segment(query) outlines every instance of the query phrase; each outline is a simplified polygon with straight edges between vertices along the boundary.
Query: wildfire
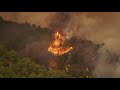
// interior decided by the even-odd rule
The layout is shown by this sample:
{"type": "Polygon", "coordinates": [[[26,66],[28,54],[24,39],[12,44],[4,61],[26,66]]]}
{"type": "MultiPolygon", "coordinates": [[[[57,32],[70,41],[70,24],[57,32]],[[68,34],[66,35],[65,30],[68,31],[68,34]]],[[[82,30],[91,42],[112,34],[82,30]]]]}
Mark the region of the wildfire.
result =
{"type": "Polygon", "coordinates": [[[72,47],[67,47],[63,46],[64,44],[64,39],[59,32],[56,32],[54,35],[55,40],[52,42],[48,48],[48,51],[52,53],[57,56],[61,55],[66,53],[72,49],[74,48],[72,47]]]}

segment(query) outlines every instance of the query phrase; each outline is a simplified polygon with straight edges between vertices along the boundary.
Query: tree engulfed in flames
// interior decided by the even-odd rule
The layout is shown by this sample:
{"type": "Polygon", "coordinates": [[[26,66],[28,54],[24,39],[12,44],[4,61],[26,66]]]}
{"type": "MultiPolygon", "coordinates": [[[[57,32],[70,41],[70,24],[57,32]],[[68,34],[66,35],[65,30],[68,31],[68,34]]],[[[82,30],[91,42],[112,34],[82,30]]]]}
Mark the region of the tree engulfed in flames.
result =
{"type": "Polygon", "coordinates": [[[66,53],[72,49],[74,48],[72,47],[67,47],[63,46],[64,44],[64,38],[60,35],[61,34],[57,31],[54,36],[55,38],[55,39],[50,45],[48,48],[48,51],[52,53],[56,56],[59,56],[66,53]]]}

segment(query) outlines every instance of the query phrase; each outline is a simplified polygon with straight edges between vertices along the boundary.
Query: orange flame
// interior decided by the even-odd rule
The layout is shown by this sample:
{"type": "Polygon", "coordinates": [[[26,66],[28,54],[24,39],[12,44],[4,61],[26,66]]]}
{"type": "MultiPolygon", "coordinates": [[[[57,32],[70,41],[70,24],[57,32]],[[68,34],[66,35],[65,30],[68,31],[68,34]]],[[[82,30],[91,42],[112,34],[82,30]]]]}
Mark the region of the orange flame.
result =
{"type": "Polygon", "coordinates": [[[54,36],[55,38],[56,39],[52,42],[54,43],[50,43],[52,44],[48,47],[48,51],[52,53],[57,56],[61,55],[66,53],[72,49],[74,48],[72,47],[66,47],[62,46],[64,45],[64,39],[59,32],[56,32],[54,36]]]}

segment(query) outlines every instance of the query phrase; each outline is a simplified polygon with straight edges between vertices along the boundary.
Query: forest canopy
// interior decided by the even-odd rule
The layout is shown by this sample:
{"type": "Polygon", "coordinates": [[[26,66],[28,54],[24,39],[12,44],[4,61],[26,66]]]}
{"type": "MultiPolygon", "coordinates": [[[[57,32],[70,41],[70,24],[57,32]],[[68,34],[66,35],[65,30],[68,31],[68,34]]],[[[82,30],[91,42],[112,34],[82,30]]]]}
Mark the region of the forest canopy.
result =
{"type": "Polygon", "coordinates": [[[82,78],[103,77],[110,77],[112,76],[115,77],[119,75],[118,71],[114,71],[114,69],[119,69],[119,62],[120,56],[115,53],[111,52],[110,50],[106,50],[104,53],[99,51],[99,49],[105,45],[104,43],[100,44],[96,44],[94,43],[90,40],[74,37],[65,40],[65,45],[68,46],[68,45],[73,47],[73,50],[65,54],[58,57],[53,56],[52,54],[48,52],[48,47],[53,40],[53,36],[55,32],[55,30],[53,30],[48,27],[37,26],[34,24],[29,24],[28,22],[22,23],[4,20],[1,16],[0,19],[0,78],[82,78]],[[60,65],[60,69],[54,70],[49,69],[48,64],[49,59],[51,59],[51,58],[59,62],[61,66],[60,65]],[[113,67],[114,65],[113,71],[108,69],[110,68],[108,67],[113,67]],[[68,59],[70,59],[70,63],[67,63],[68,59]],[[65,64],[67,67],[67,64],[70,64],[66,69],[65,64]],[[110,76],[108,75],[110,74],[105,71],[109,71],[111,76],[110,76]],[[106,65],[107,67],[108,68],[103,67],[103,63],[105,67],[106,65]],[[68,72],[65,71],[69,68],[68,72]]]}

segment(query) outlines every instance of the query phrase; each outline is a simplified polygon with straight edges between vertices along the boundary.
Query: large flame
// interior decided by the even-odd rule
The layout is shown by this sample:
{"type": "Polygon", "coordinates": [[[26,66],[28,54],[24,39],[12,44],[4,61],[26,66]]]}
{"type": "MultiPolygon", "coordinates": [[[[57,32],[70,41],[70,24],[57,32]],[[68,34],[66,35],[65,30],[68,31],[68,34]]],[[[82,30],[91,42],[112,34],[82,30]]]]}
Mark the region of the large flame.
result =
{"type": "Polygon", "coordinates": [[[52,53],[57,56],[61,55],[66,53],[72,49],[72,47],[67,47],[62,45],[64,45],[64,39],[58,31],[57,31],[54,36],[55,38],[55,39],[50,45],[48,48],[48,51],[52,53]]]}

